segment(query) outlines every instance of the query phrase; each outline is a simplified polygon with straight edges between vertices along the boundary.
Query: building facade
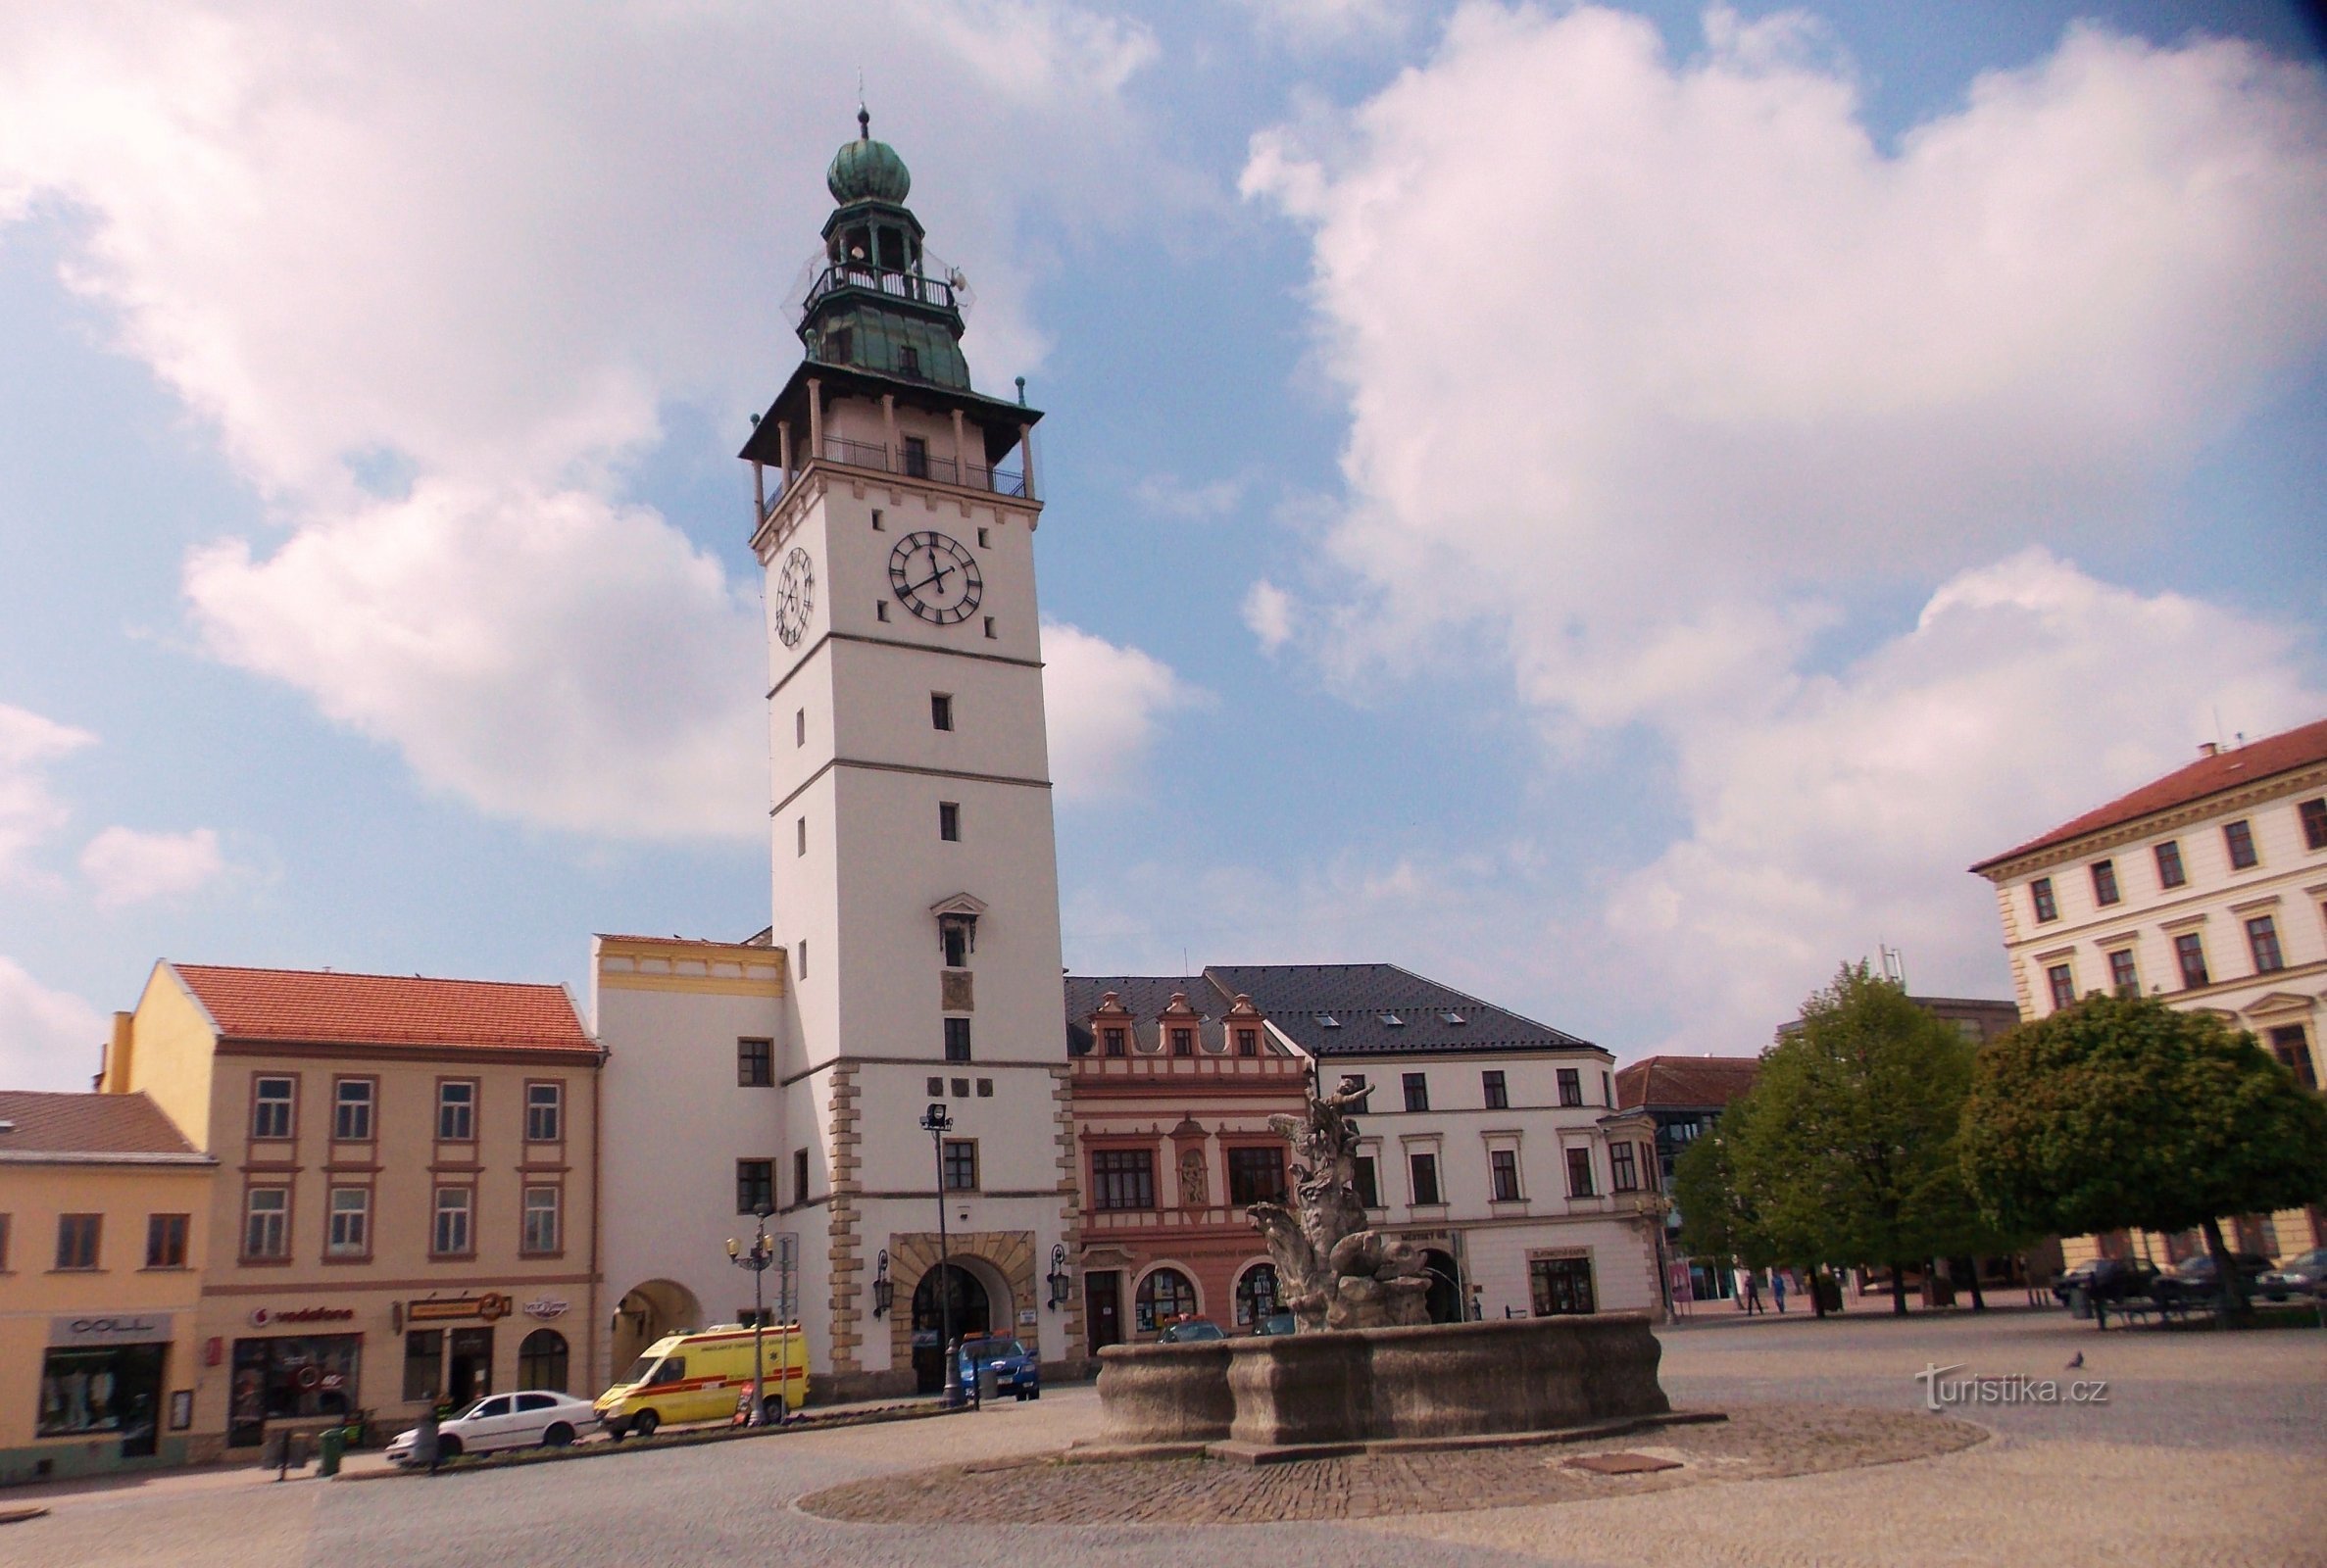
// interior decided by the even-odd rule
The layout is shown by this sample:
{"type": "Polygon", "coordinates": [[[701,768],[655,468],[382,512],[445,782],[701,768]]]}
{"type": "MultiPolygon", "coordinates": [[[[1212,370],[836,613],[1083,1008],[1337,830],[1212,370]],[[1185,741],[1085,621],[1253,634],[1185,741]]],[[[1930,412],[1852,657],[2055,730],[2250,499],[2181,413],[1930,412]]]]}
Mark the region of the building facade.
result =
{"type": "MultiPolygon", "coordinates": [[[[625,1179],[612,1215],[623,1255],[668,1273],[695,1264],[648,1262],[626,1233],[689,1207],[732,1216],[745,1202],[771,1207],[770,1227],[797,1237],[802,1326],[810,1343],[812,1398],[846,1398],[933,1388],[942,1371],[941,1331],[1011,1330],[1053,1362],[1081,1354],[1079,1305],[1052,1306],[1048,1259],[1079,1248],[1069,1070],[1057,1046],[1062,1001],[1058,901],[1032,535],[1042,515],[1030,455],[1035,410],[975,391],[963,354],[958,283],[926,254],[905,166],[863,117],[826,172],[833,202],[797,329],[807,353],[743,448],[754,480],[753,547],[767,574],[771,768],[771,945],[784,953],[783,982],[755,1032],[771,1042],[773,1083],[752,1100],[754,1126],[714,1117],[722,1168],[775,1156],[772,1181],[740,1197],[715,1169],[653,1170],[644,1189],[625,1179]]],[[[619,1086],[668,1074],[672,1051],[718,1056],[735,1048],[728,1026],[683,993],[611,989],[601,953],[601,1027],[619,1086]]]]}
{"type": "Polygon", "coordinates": [[[146,1096],[0,1091],[0,1485],[185,1462],[191,1453],[196,1396],[199,1288],[210,1246],[215,1160],[197,1150],[146,1096]]]}
{"type": "Polygon", "coordinates": [[[599,1052],[562,987],[165,963],[157,965],[133,1013],[118,1015],[100,1085],[111,1094],[146,1094],[221,1170],[208,1214],[217,1245],[201,1285],[191,1457],[257,1447],[272,1429],[320,1427],[358,1412],[399,1425],[431,1396],[459,1401],[496,1388],[586,1389],[602,1329],[596,1287],[599,1052]]]}
{"type": "Polygon", "coordinates": [[[1222,999],[1200,978],[1071,978],[1066,982],[1067,1047],[1084,1208],[1079,1274],[1088,1352],[1118,1343],[1150,1343],[1179,1317],[1206,1317],[1231,1334],[1252,1332],[1276,1307],[1275,1268],[1246,1213],[1251,1202],[1284,1197],[1289,1146],[1269,1117],[1304,1115],[1311,1062],[1274,1033],[1248,997],[1222,999]]]}
{"type": "MultiPolygon", "coordinates": [[[[2317,1091],[2322,1080],[2321,1024],[2327,1009],[2327,719],[2229,750],[2206,745],[2196,761],[1971,868],[1994,884],[2020,1014],[2038,1019],[2097,990],[2158,996],[2174,1006],[2207,1012],[2253,1034],[2303,1087],[2317,1091]]],[[[2327,1217],[2316,1208],[2267,1216],[2225,1217],[2239,1248],[2279,1254],[2327,1244],[2327,1217]]],[[[2113,1239],[2109,1243],[2175,1258],[2196,1248],[2189,1237],[2113,1239]]],[[[2091,1255],[2101,1239],[2071,1239],[2067,1261],[2091,1255]]]]}
{"type": "Polygon", "coordinates": [[[1645,1114],[1651,1121],[1659,1191],[1668,1200],[1661,1233],[1667,1293],[1672,1300],[1725,1299],[1735,1294],[1734,1272],[1727,1259],[1690,1258],[1678,1245],[1681,1211],[1671,1204],[1675,1165],[1680,1153],[1710,1129],[1730,1103],[1753,1086],[1760,1065],[1758,1057],[1654,1055],[1628,1064],[1616,1072],[1614,1082],[1618,1106],[1645,1114]]]}

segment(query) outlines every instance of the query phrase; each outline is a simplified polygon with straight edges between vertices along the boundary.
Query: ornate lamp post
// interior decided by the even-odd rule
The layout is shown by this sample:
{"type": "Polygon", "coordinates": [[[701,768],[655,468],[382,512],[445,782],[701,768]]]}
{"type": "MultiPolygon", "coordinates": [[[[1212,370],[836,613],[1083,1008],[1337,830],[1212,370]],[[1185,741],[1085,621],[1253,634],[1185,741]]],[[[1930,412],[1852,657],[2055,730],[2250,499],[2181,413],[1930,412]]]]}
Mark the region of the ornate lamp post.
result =
{"type": "Polygon", "coordinates": [[[736,1240],[730,1238],[725,1245],[730,1263],[752,1271],[754,1283],[754,1337],[755,1378],[749,1419],[750,1426],[766,1425],[764,1351],[765,1311],[764,1300],[764,1276],[773,1259],[773,1247],[765,1225],[770,1211],[763,1207],[756,1214],[756,1235],[749,1249],[740,1249],[736,1240]]]}
{"type": "Polygon", "coordinates": [[[934,1270],[941,1312],[941,1348],[944,1364],[941,1405],[951,1408],[963,1403],[958,1350],[954,1343],[951,1283],[949,1269],[950,1244],[947,1227],[947,1196],[942,1140],[953,1124],[945,1102],[930,1102],[918,1124],[931,1134],[936,1166],[938,1214],[940,1230],[940,1255],[934,1270]]]}
{"type": "Polygon", "coordinates": [[[1049,1306],[1054,1310],[1061,1308],[1070,1298],[1072,1282],[1066,1268],[1064,1244],[1056,1244],[1053,1249],[1046,1282],[1049,1290],[1049,1306]]]}

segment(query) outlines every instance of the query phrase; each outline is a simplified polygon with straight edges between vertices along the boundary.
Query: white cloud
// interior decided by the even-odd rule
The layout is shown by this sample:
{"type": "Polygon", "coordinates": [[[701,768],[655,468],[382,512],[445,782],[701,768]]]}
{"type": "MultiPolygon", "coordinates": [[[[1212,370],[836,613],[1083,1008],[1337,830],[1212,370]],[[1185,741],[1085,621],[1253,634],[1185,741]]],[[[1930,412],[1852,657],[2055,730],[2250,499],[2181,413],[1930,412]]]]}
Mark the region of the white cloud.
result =
{"type": "Polygon", "coordinates": [[[214,829],[200,828],[181,833],[143,832],[117,825],[102,831],[84,847],[77,863],[94,888],[99,906],[113,907],[192,892],[227,868],[214,829]]]}
{"type": "Polygon", "coordinates": [[[1293,637],[1293,601],[1287,593],[1265,578],[1255,582],[1243,600],[1241,609],[1244,621],[1265,652],[1274,654],[1293,637]]]}
{"type": "Polygon", "coordinates": [[[219,658],[308,691],[328,717],[400,747],[420,778],[497,813],[565,829],[649,837],[690,834],[747,837],[766,832],[765,658],[756,613],[716,563],[657,515],[575,490],[521,492],[430,478],[404,501],[362,508],[307,528],[264,563],[235,541],[197,553],[187,564],[186,586],[199,625],[219,658]]]}
{"type": "Polygon", "coordinates": [[[1419,8],[1415,0],[1243,0],[1261,32],[1299,45],[1332,45],[1370,40],[1405,32],[1419,8]]]}
{"type": "Polygon", "coordinates": [[[0,222],[59,213],[70,285],[110,311],[120,341],[202,418],[293,532],[279,549],[231,542],[189,558],[185,588],[207,644],[222,657],[309,692],[322,711],[397,747],[422,780],[526,821],[604,832],[729,832],[760,740],[743,741],[760,676],[736,590],[655,514],[612,502],[672,403],[717,411],[736,441],[799,356],[785,290],[830,206],[818,174],[852,123],[858,66],[870,59],[873,126],[907,158],[932,245],[978,284],[968,357],[993,386],[1041,360],[1020,235],[1030,210],[1082,225],[1174,199],[1122,89],[1155,50],[1145,29],[1063,0],[880,0],[842,8],[609,0],[577,26],[570,8],[546,3],[416,8],[153,2],[103,7],[18,7],[0,13],[0,222]],[[367,466],[414,475],[407,503],[375,506],[353,475],[367,466]]]}
{"type": "Polygon", "coordinates": [[[1880,147],[1862,125],[1855,87],[1798,17],[1752,24],[1713,11],[1703,55],[1674,64],[1649,21],[1590,7],[1560,14],[1472,3],[1457,14],[1435,57],[1337,122],[1258,136],[1243,184],[1312,229],[1321,362],[1349,395],[1348,506],[1330,533],[1340,566],[1372,590],[1341,621],[1345,660],[1406,653],[1466,623],[1504,641],[1529,700],[1598,725],[1725,704],[1785,674],[1842,596],[1873,584],[1930,581],[2039,537],[2138,529],[2153,498],[2285,368],[2317,351],[2327,325],[2327,86],[2240,43],[2199,40],[2161,49],[2080,25],[2038,66],[1980,77],[1962,108],[1880,147]]]}
{"type": "Polygon", "coordinates": [[[2004,995],[1999,921],[1989,886],[1963,868],[2191,760],[2216,720],[2257,736],[2327,713],[2327,690],[2305,675],[2299,633],[2176,594],[2142,595],[2097,581],[2039,549],[1954,577],[1932,596],[1913,628],[1837,675],[1799,679],[1751,708],[1700,718],[1677,736],[1679,791],[1693,829],[1617,886],[1607,905],[1610,931],[1626,947],[1630,982],[1664,988],[1688,1022],[1672,1044],[1701,1051],[1755,1049],[1842,959],[1871,956],[1882,942],[1904,948],[1913,988],[1935,994],[2004,995]]]}
{"type": "Polygon", "coordinates": [[[87,1090],[102,1061],[102,1050],[110,1032],[105,1016],[78,997],[43,987],[12,959],[0,956],[0,1086],[16,1089],[65,1091],[87,1090]]]}
{"type": "Polygon", "coordinates": [[[1045,662],[1044,687],[1052,776],[1061,801],[1072,803],[1121,795],[1134,790],[1145,758],[1164,714],[1206,702],[1207,695],[1178,677],[1166,664],[1139,649],[1113,643],[1063,622],[1045,621],[1042,631],[1045,662]]]}
{"type": "Polygon", "coordinates": [[[97,741],[90,732],[64,725],[21,708],[0,703],[0,882],[40,878],[25,858],[30,850],[69,820],[71,810],[49,788],[46,776],[47,765],[97,741]]]}

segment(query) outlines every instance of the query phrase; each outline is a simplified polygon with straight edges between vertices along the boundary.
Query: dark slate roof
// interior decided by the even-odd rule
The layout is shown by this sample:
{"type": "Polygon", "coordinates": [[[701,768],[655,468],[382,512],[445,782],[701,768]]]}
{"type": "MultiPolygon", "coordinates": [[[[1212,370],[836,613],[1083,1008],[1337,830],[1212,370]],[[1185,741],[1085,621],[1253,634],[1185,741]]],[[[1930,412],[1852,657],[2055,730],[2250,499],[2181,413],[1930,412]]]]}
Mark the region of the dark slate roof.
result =
{"type": "Polygon", "coordinates": [[[1969,870],[1984,874],[2021,857],[2263,779],[2327,760],[2327,719],[2323,719],[2230,750],[2217,750],[2013,848],[1976,862],[1969,870]]]}
{"type": "Polygon", "coordinates": [[[1175,993],[1185,993],[1190,1005],[1201,1015],[1199,1046],[1216,1052],[1224,1049],[1224,1035],[1219,1016],[1233,1001],[1233,996],[1222,998],[1201,977],[1117,976],[1114,977],[1068,976],[1065,981],[1065,1007],[1070,1054],[1086,1054],[1096,1044],[1088,1023],[1106,992],[1116,992],[1121,1004],[1133,1014],[1132,1026],[1134,1050],[1154,1050],[1160,1048],[1158,1018],[1175,993]]]}
{"type": "Polygon", "coordinates": [[[1623,1066],[1615,1075],[1616,1100],[1619,1107],[1652,1109],[1674,1108],[1721,1109],[1752,1087],[1761,1064],[1758,1057],[1656,1055],[1623,1066]]]}
{"type": "Polygon", "coordinates": [[[1609,1054],[1592,1043],[1519,1015],[1390,963],[1210,966],[1205,973],[1221,1007],[1239,994],[1248,994],[1269,1022],[1316,1057],[1504,1052],[1582,1051],[1609,1054]]]}
{"type": "Polygon", "coordinates": [[[145,1094],[0,1091],[0,1157],[33,1160],[61,1155],[84,1159],[164,1157],[188,1163],[210,1163],[145,1094]]]}

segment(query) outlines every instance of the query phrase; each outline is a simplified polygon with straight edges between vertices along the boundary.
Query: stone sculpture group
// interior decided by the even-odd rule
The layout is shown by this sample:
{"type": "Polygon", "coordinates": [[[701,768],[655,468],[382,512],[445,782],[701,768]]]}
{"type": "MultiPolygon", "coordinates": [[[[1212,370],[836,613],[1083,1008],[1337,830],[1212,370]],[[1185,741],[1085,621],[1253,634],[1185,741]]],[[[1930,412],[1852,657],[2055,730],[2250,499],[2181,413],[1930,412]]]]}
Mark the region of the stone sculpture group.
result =
{"type": "Polygon", "coordinates": [[[1358,1129],[1349,1113],[1362,1105],[1366,1092],[1361,1079],[1344,1076],[1333,1095],[1311,1094],[1306,1116],[1272,1115],[1270,1127],[1287,1138],[1294,1151],[1290,1203],[1257,1202],[1248,1207],[1252,1223],[1263,1234],[1276,1271],[1279,1308],[1293,1314],[1299,1333],[1426,1324],[1428,1283],[1419,1257],[1411,1245],[1368,1228],[1355,1186],[1358,1129]]]}

